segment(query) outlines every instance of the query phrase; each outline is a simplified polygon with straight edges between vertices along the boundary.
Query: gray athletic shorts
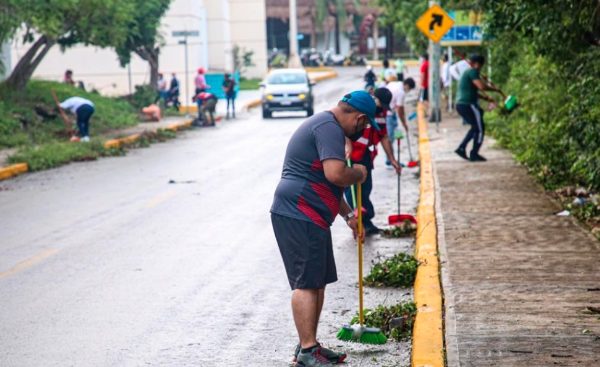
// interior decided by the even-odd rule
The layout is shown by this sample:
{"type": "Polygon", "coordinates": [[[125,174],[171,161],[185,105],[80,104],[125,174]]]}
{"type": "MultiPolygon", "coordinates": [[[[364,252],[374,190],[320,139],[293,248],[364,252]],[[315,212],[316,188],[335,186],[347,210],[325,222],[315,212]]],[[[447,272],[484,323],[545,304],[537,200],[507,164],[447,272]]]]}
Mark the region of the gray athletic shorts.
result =
{"type": "Polygon", "coordinates": [[[333,251],[331,233],[329,229],[324,229],[310,222],[292,218],[272,213],[271,217],[273,228],[287,274],[291,289],[317,289],[324,288],[327,284],[337,281],[337,274],[333,251]]]}

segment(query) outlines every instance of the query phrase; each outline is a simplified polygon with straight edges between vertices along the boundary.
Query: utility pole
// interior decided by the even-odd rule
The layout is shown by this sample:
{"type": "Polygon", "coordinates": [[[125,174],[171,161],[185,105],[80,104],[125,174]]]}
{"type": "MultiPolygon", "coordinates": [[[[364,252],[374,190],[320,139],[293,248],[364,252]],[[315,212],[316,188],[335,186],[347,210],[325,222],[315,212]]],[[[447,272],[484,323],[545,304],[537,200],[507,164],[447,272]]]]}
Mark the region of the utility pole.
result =
{"type": "MultiPolygon", "coordinates": [[[[431,107],[430,122],[436,122],[436,130],[439,130],[439,123],[441,120],[441,111],[440,104],[441,106],[440,79],[440,69],[441,47],[439,42],[434,42],[430,40],[429,43],[429,68],[430,66],[429,75],[430,73],[429,82],[429,95],[431,107]]],[[[435,1],[430,0],[429,5],[430,7],[437,3],[435,1]]]]}
{"type": "Polygon", "coordinates": [[[189,79],[188,75],[189,73],[188,50],[188,32],[187,29],[184,33],[184,39],[177,42],[180,44],[184,45],[185,70],[185,87],[186,91],[185,95],[186,101],[184,106],[186,106],[186,114],[189,115],[189,108],[188,104],[190,100],[189,95],[189,79]]]}
{"type": "Polygon", "coordinates": [[[293,68],[301,68],[302,66],[298,53],[298,48],[297,25],[297,13],[296,0],[289,0],[289,9],[290,13],[289,20],[289,54],[288,67],[293,68]]]}

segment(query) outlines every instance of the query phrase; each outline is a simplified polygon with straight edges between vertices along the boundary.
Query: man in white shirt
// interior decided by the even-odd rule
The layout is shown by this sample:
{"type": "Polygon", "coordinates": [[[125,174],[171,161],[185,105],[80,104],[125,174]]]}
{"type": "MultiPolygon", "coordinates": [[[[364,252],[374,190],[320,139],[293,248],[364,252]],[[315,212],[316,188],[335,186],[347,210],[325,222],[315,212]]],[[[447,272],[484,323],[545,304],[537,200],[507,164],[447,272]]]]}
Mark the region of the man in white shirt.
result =
{"type": "Polygon", "coordinates": [[[76,97],[71,97],[62,102],[59,106],[61,109],[69,111],[77,117],[78,136],[73,136],[70,141],[76,141],[89,142],[89,122],[91,117],[95,111],[93,102],[85,98],[74,96],[76,97]]]}
{"type": "Polygon", "coordinates": [[[471,68],[471,67],[468,61],[463,59],[457,62],[450,66],[449,71],[450,76],[454,79],[454,80],[459,81],[463,73],[467,70],[471,68]]]}
{"type": "MultiPolygon", "coordinates": [[[[392,148],[395,137],[394,132],[398,125],[398,117],[408,134],[408,126],[406,120],[404,104],[405,106],[405,97],[406,93],[415,88],[415,81],[411,78],[406,78],[403,82],[397,81],[397,76],[391,75],[385,88],[389,89],[392,94],[392,98],[389,105],[390,107],[386,120],[386,126],[388,134],[388,138],[392,144],[392,148]]],[[[386,160],[386,165],[391,165],[391,162],[386,160]]]]}
{"type": "Polygon", "coordinates": [[[448,54],[444,54],[443,59],[443,63],[441,69],[441,79],[443,91],[442,90],[444,101],[445,99],[446,108],[449,109],[449,95],[451,92],[450,88],[451,84],[451,80],[452,78],[450,74],[450,66],[448,54]]]}

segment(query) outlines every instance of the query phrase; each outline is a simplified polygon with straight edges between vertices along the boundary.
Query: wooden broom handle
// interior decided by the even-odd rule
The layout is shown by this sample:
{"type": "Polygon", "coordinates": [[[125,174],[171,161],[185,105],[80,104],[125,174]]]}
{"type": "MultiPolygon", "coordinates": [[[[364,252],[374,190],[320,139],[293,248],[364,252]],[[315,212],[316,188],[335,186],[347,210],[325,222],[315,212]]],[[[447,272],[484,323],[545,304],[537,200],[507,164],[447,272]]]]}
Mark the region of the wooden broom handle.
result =
{"type": "Polygon", "coordinates": [[[65,124],[66,129],[70,131],[71,127],[70,121],[68,119],[66,115],[60,105],[60,103],[56,94],[54,90],[51,90],[51,93],[54,100],[59,110],[59,112],[65,124]]]}
{"type": "Polygon", "coordinates": [[[362,327],[364,324],[363,297],[363,245],[362,234],[363,230],[362,213],[362,184],[358,183],[357,186],[357,217],[358,229],[357,234],[358,246],[358,258],[359,298],[359,322],[362,327]]]}

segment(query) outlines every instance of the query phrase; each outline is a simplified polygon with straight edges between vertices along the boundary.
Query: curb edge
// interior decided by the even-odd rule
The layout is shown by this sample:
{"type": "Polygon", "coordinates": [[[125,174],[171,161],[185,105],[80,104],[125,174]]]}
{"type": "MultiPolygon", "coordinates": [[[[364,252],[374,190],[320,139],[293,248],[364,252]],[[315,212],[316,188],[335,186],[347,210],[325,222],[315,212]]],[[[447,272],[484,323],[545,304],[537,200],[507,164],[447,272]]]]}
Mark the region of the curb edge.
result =
{"type": "Polygon", "coordinates": [[[418,268],[414,288],[414,295],[417,313],[413,329],[411,361],[411,367],[444,367],[444,357],[443,320],[442,312],[443,306],[442,290],[440,280],[440,265],[438,256],[437,227],[435,212],[435,185],[433,177],[432,162],[427,131],[427,123],[423,106],[419,104],[418,113],[419,145],[419,154],[421,170],[420,185],[420,197],[417,212],[417,234],[415,256],[421,263],[418,268]]]}
{"type": "Polygon", "coordinates": [[[0,167],[0,181],[19,175],[25,173],[29,171],[29,166],[25,163],[17,163],[4,167],[0,167]]]}

